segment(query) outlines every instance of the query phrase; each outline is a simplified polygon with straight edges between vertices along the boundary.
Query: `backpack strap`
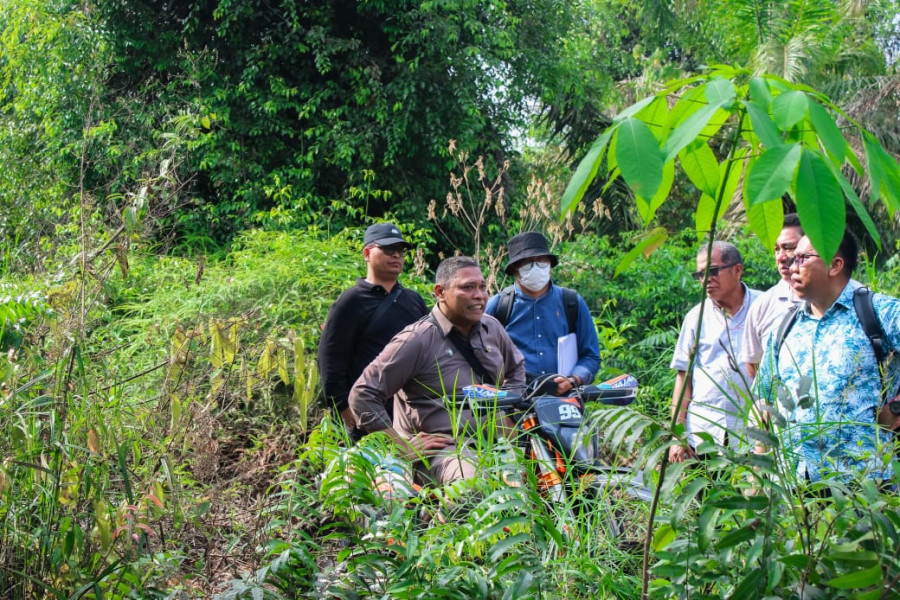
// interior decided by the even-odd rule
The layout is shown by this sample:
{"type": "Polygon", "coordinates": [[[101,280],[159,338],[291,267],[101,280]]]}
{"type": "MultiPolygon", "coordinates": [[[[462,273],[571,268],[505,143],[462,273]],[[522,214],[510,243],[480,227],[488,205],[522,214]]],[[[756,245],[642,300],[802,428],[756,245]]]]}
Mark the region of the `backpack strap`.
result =
{"type": "Polygon", "coordinates": [[[568,329],[569,333],[576,333],[576,323],[579,309],[578,296],[577,292],[571,288],[562,287],[563,302],[568,325],[568,329]]]}
{"type": "Polygon", "coordinates": [[[777,331],[775,340],[774,355],[775,361],[777,362],[785,337],[795,322],[799,313],[803,306],[803,304],[798,304],[793,306],[783,319],[777,331]]]}
{"type": "MultiPolygon", "coordinates": [[[[578,296],[577,291],[565,287],[561,287],[562,294],[565,313],[566,315],[569,333],[574,333],[576,330],[576,323],[579,309],[578,296]]],[[[494,316],[501,324],[505,328],[510,319],[514,302],[515,292],[515,285],[510,285],[501,291],[495,315],[494,316]]]]}
{"type": "Polygon", "coordinates": [[[494,316],[501,324],[505,328],[510,318],[514,301],[515,289],[515,285],[511,285],[501,290],[496,312],[494,316]]]}
{"type": "Polygon", "coordinates": [[[882,327],[874,308],[873,294],[867,287],[863,286],[854,290],[853,301],[857,317],[866,335],[869,339],[881,371],[885,357],[884,342],[884,335],[882,327]]]}
{"type": "MultiPolygon", "coordinates": [[[[882,381],[881,389],[884,396],[884,377],[883,366],[885,358],[885,349],[884,344],[885,336],[880,321],[874,308],[873,294],[867,287],[863,286],[854,290],[853,303],[857,318],[865,334],[869,340],[878,365],[879,375],[882,381]]],[[[782,322],[776,335],[775,350],[775,358],[777,359],[785,337],[795,321],[803,305],[799,304],[791,309],[782,322]]]]}

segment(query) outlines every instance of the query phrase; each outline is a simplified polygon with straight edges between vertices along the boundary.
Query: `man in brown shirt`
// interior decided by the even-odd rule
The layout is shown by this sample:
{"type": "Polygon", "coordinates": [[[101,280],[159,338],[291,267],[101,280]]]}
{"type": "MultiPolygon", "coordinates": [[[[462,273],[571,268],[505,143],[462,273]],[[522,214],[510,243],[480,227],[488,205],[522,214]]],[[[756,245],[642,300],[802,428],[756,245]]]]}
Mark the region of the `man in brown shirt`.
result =
{"type": "Polygon", "coordinates": [[[524,359],[498,321],[483,312],[487,299],[486,283],[477,261],[469,257],[453,257],[443,261],[437,269],[434,290],[436,304],[429,316],[407,327],[395,336],[361,375],[350,392],[349,403],[359,427],[369,432],[382,431],[395,441],[406,459],[420,461],[434,480],[441,484],[458,479],[475,477],[474,454],[462,444],[477,430],[471,411],[455,411],[453,421],[442,397],[461,394],[464,386],[482,383],[509,388],[521,388],[525,382],[524,359]],[[384,407],[385,400],[395,396],[393,423],[384,407]]]}

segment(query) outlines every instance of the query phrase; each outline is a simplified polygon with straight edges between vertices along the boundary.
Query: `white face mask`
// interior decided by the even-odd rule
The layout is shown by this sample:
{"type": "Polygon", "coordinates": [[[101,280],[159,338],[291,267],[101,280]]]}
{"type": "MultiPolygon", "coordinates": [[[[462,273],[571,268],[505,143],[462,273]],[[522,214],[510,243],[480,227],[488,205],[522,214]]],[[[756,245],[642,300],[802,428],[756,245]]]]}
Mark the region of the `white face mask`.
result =
{"type": "Polygon", "coordinates": [[[550,271],[551,267],[549,262],[533,262],[522,266],[518,270],[520,285],[529,291],[536,292],[541,291],[550,282],[550,271]]]}

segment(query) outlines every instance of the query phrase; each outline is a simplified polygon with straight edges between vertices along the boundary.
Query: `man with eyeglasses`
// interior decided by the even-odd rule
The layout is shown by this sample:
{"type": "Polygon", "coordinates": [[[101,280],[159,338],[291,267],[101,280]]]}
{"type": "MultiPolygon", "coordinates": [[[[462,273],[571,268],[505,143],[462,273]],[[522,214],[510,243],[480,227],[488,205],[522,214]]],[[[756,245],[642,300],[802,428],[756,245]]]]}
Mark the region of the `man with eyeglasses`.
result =
{"type": "Polygon", "coordinates": [[[766,291],[750,306],[745,323],[739,360],[746,365],[750,378],[754,378],[769,337],[775,332],[786,314],[800,301],[790,285],[791,268],[794,252],[800,239],[804,234],[797,213],[789,213],[784,216],[783,227],[775,243],[775,261],[777,270],[781,278],[777,284],[766,291]]]}
{"type": "MultiPolygon", "coordinates": [[[[424,316],[427,311],[424,301],[419,294],[402,286],[398,280],[403,267],[406,253],[413,246],[406,241],[397,226],[392,223],[382,223],[369,226],[364,235],[363,257],[366,263],[367,275],[359,278],[354,286],[344,291],[330,308],[323,330],[318,349],[318,366],[324,392],[324,406],[335,409],[355,439],[365,434],[358,428],[348,403],[349,392],[356,380],[365,368],[400,330],[424,316]]],[[[393,400],[386,399],[385,409],[390,416],[393,412],[393,400]]]]}
{"type": "Polygon", "coordinates": [[[895,394],[900,380],[900,362],[892,354],[900,345],[900,300],[881,294],[871,294],[875,315],[880,323],[884,354],[883,377],[872,343],[864,330],[853,303],[859,285],[850,278],[858,262],[858,242],[848,230],[844,235],[834,258],[826,263],[807,237],[802,237],[797,245],[791,270],[791,286],[803,303],[780,332],[781,341],[771,338],[756,378],[759,394],[783,412],[785,440],[781,446],[797,466],[797,474],[801,479],[816,482],[833,473],[847,474],[851,471],[882,482],[891,478],[890,461],[884,460],[884,444],[891,441],[889,430],[900,428],[900,415],[882,405],[883,389],[895,394]]]}
{"type": "Polygon", "coordinates": [[[564,395],[573,387],[592,383],[600,366],[599,343],[592,317],[585,301],[576,291],[553,284],[550,270],[558,264],[558,257],[550,252],[547,239],[540,232],[522,232],[508,241],[509,258],[505,272],[515,277],[515,284],[492,297],[488,302],[485,312],[499,319],[525,358],[525,367],[528,380],[556,373],[557,395],[564,395]],[[558,356],[559,338],[574,332],[577,357],[573,368],[568,373],[559,373],[558,356]]]}
{"type": "MultiPolygon", "coordinates": [[[[671,364],[676,373],[676,377],[672,401],[672,414],[677,416],[677,422],[684,424],[689,436],[688,445],[670,447],[669,458],[671,462],[681,462],[695,455],[695,451],[701,440],[698,433],[706,433],[719,445],[737,446],[738,436],[733,434],[740,429],[748,411],[749,379],[746,368],[737,361],[745,322],[749,309],[759,292],[749,288],[741,281],[743,270],[741,253],[733,244],[717,240],[713,244],[706,285],[707,299],[690,310],[684,320],[671,364]],[[688,374],[689,357],[694,346],[698,326],[700,330],[699,345],[692,372],[688,374]]],[[[696,257],[697,271],[691,274],[696,281],[703,282],[707,271],[707,247],[703,246],[696,257]]]]}

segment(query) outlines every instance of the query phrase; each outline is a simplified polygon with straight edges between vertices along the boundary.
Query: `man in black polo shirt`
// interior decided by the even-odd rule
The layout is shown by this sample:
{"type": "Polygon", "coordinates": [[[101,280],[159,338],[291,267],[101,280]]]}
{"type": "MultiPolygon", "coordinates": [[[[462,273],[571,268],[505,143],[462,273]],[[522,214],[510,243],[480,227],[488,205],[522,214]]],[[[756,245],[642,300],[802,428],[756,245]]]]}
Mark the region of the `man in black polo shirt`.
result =
{"type": "MultiPolygon", "coordinates": [[[[412,246],[405,240],[397,227],[390,222],[369,226],[365,233],[363,253],[367,266],[367,277],[358,279],[355,286],[344,291],[330,308],[318,349],[318,365],[323,386],[325,406],[335,409],[347,427],[356,436],[361,434],[347,402],[350,389],[364,369],[381,351],[396,333],[425,315],[427,311],[423,299],[418,293],[402,287],[397,280],[402,270],[406,253],[412,246]]],[[[386,407],[389,415],[393,415],[393,399],[388,399],[386,407]]]]}

